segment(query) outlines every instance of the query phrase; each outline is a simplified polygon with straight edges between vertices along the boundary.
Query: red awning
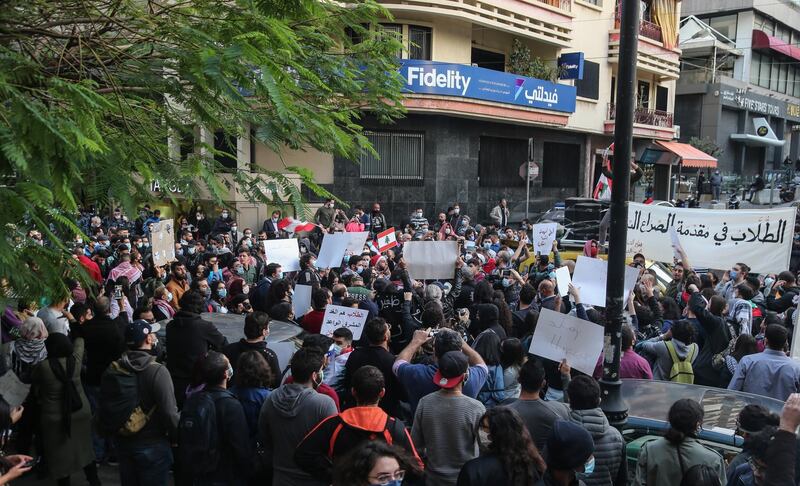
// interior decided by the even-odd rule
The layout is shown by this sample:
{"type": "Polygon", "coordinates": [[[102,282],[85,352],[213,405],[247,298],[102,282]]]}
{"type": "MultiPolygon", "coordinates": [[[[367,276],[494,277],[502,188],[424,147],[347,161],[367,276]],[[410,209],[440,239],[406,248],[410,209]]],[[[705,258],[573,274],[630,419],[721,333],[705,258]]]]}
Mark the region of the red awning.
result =
{"type": "Polygon", "coordinates": [[[656,144],[671,152],[681,158],[681,162],[685,167],[706,168],[712,168],[717,167],[717,159],[688,144],[675,142],[656,141],[656,144]]]}
{"type": "Polygon", "coordinates": [[[771,36],[760,30],[753,30],[752,37],[752,48],[769,49],[780,53],[793,59],[800,60],[800,48],[792,44],[778,38],[771,36]]]}

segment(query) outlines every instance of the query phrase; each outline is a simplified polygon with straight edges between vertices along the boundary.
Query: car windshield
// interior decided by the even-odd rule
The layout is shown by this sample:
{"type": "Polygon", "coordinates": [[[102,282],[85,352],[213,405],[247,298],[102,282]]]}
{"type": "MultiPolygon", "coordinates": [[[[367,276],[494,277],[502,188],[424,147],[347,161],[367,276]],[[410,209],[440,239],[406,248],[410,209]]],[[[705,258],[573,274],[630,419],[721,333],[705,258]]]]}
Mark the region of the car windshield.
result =
{"type": "Polygon", "coordinates": [[[781,401],[752,394],[702,386],[659,381],[641,380],[623,380],[622,392],[629,408],[629,416],[662,421],[666,421],[669,409],[674,402],[683,398],[690,398],[700,403],[704,411],[703,428],[710,429],[717,427],[735,431],[737,417],[742,408],[750,404],[762,405],[774,413],[780,414],[783,406],[781,401]]]}

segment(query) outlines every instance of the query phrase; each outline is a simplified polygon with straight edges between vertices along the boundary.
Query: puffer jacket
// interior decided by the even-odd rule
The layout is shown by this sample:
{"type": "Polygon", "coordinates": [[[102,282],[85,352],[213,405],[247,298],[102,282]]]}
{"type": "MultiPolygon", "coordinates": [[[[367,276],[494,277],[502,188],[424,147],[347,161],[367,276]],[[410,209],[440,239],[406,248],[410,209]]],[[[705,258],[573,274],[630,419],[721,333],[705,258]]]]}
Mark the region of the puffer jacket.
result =
{"type": "Polygon", "coordinates": [[[620,432],[616,429],[611,427],[605,415],[600,408],[570,411],[570,420],[584,427],[592,436],[594,443],[595,468],[593,473],[583,479],[587,486],[601,486],[624,485],[627,480],[627,468],[625,452],[625,443],[620,432]]]}

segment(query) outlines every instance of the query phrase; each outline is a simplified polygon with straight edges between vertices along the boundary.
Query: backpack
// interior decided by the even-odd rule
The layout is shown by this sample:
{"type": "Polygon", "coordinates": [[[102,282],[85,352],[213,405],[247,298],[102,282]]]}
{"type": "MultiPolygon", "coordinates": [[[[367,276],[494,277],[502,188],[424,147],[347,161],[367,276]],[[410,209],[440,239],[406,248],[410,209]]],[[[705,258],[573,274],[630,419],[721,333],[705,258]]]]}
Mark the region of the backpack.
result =
{"type": "MultiPolygon", "coordinates": [[[[141,405],[139,393],[139,373],[124,366],[121,360],[113,361],[101,377],[100,392],[102,399],[98,401],[97,418],[97,423],[100,433],[106,436],[118,435],[131,436],[141,431],[151,418],[155,410],[155,405],[146,413],[141,405]]],[[[154,360],[149,366],[158,365],[154,360]]]]}
{"type": "MultiPolygon", "coordinates": [[[[371,433],[364,439],[370,441],[382,438],[389,446],[393,445],[394,435],[402,436],[406,431],[399,421],[392,417],[388,417],[382,434],[371,433]]],[[[329,446],[327,456],[329,459],[333,459],[336,442],[339,435],[344,428],[347,427],[357,432],[364,433],[364,430],[351,427],[341,421],[335,428],[332,433],[329,442],[329,446]]]]}
{"type": "Polygon", "coordinates": [[[178,462],[196,473],[207,473],[215,471],[218,465],[220,457],[216,402],[227,395],[216,396],[206,391],[200,391],[188,397],[181,412],[178,427],[178,462]]]}
{"type": "Polygon", "coordinates": [[[680,383],[693,384],[694,382],[694,374],[692,366],[692,361],[697,348],[690,346],[689,352],[684,360],[679,360],[674,345],[671,341],[665,341],[666,346],[672,361],[672,365],[669,374],[669,381],[680,383]]]}

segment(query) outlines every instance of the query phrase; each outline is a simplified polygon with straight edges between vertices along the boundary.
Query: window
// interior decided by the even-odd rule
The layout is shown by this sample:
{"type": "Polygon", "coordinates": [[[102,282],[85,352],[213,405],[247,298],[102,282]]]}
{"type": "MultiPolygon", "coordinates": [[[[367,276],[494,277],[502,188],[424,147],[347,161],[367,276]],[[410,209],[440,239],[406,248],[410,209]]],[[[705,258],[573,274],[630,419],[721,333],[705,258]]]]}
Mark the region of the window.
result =
{"type": "Polygon", "coordinates": [[[616,81],[615,77],[612,76],[611,81],[611,90],[610,99],[612,104],[616,103],[615,102],[616,96],[616,81]]]}
{"type": "Polygon", "coordinates": [[[775,22],[772,20],[761,15],[756,15],[754,26],[755,29],[760,30],[770,35],[774,35],[775,31],[775,22]]]}
{"type": "Polygon", "coordinates": [[[778,91],[782,93],[786,93],[787,86],[788,68],[787,64],[780,64],[779,68],[778,91]]]}
{"type": "Polygon", "coordinates": [[[479,187],[504,187],[525,186],[526,181],[519,176],[519,167],[528,161],[528,139],[519,139],[481,136],[479,142],[479,187]]]}
{"type": "Polygon", "coordinates": [[[769,89],[773,91],[778,91],[778,86],[779,74],[780,66],[776,59],[772,58],[772,64],[770,72],[769,85],[769,89]]]}
{"type": "Polygon", "coordinates": [[[644,109],[650,109],[650,83],[645,81],[637,81],[637,107],[644,109]]]}
{"type": "Polygon", "coordinates": [[[360,160],[360,179],[379,180],[390,180],[419,181],[423,180],[424,159],[424,134],[420,133],[388,132],[374,132],[368,131],[364,134],[373,146],[379,157],[369,153],[362,154],[360,160]]]}
{"type": "Polygon", "coordinates": [[[504,72],[505,70],[505,54],[485,50],[473,47],[471,50],[471,63],[479,67],[504,72]]]}
{"type": "Polygon", "coordinates": [[[579,177],[575,177],[579,173],[580,163],[580,145],[549,142],[544,142],[543,147],[542,187],[547,188],[573,188],[577,189],[579,177]]]}
{"type": "Polygon", "coordinates": [[[214,157],[215,161],[222,165],[224,167],[230,169],[237,169],[237,139],[235,135],[230,135],[225,133],[221,130],[214,131],[214,148],[215,152],[214,157]]]}
{"type": "Polygon", "coordinates": [[[599,100],[599,65],[600,64],[588,61],[584,61],[584,71],[582,80],[576,80],[575,84],[577,91],[577,96],[590,99],[599,100]]]}
{"type": "MultiPolygon", "coordinates": [[[[378,28],[379,32],[384,35],[393,37],[402,43],[402,25],[398,24],[379,24],[378,28]]],[[[402,48],[395,53],[395,57],[400,58],[402,57],[402,48]]]]}
{"type": "Polygon", "coordinates": [[[750,66],[750,83],[754,85],[760,85],[760,81],[759,79],[760,73],[760,69],[762,62],[762,55],[753,51],[750,66]]]}
{"type": "Polygon", "coordinates": [[[668,109],[668,88],[664,86],[656,86],[656,100],[655,109],[666,112],[668,109]]]}
{"type": "MultiPolygon", "coordinates": [[[[353,45],[363,43],[364,37],[361,32],[357,32],[354,28],[348,26],[345,29],[345,33],[353,45]]],[[[365,30],[369,30],[369,24],[362,24],[361,27],[365,30]]]]}
{"type": "Polygon", "coordinates": [[[179,148],[180,156],[180,160],[186,160],[190,155],[194,153],[195,145],[195,137],[194,128],[191,126],[186,126],[180,134],[180,143],[179,148]]]}
{"type": "Polygon", "coordinates": [[[706,21],[710,26],[729,39],[734,40],[736,39],[736,37],[738,14],[731,15],[727,15],[708,19],[706,21]]]}
{"type": "Polygon", "coordinates": [[[431,60],[431,50],[432,28],[410,25],[408,26],[409,48],[409,58],[419,60],[431,60]]]}

